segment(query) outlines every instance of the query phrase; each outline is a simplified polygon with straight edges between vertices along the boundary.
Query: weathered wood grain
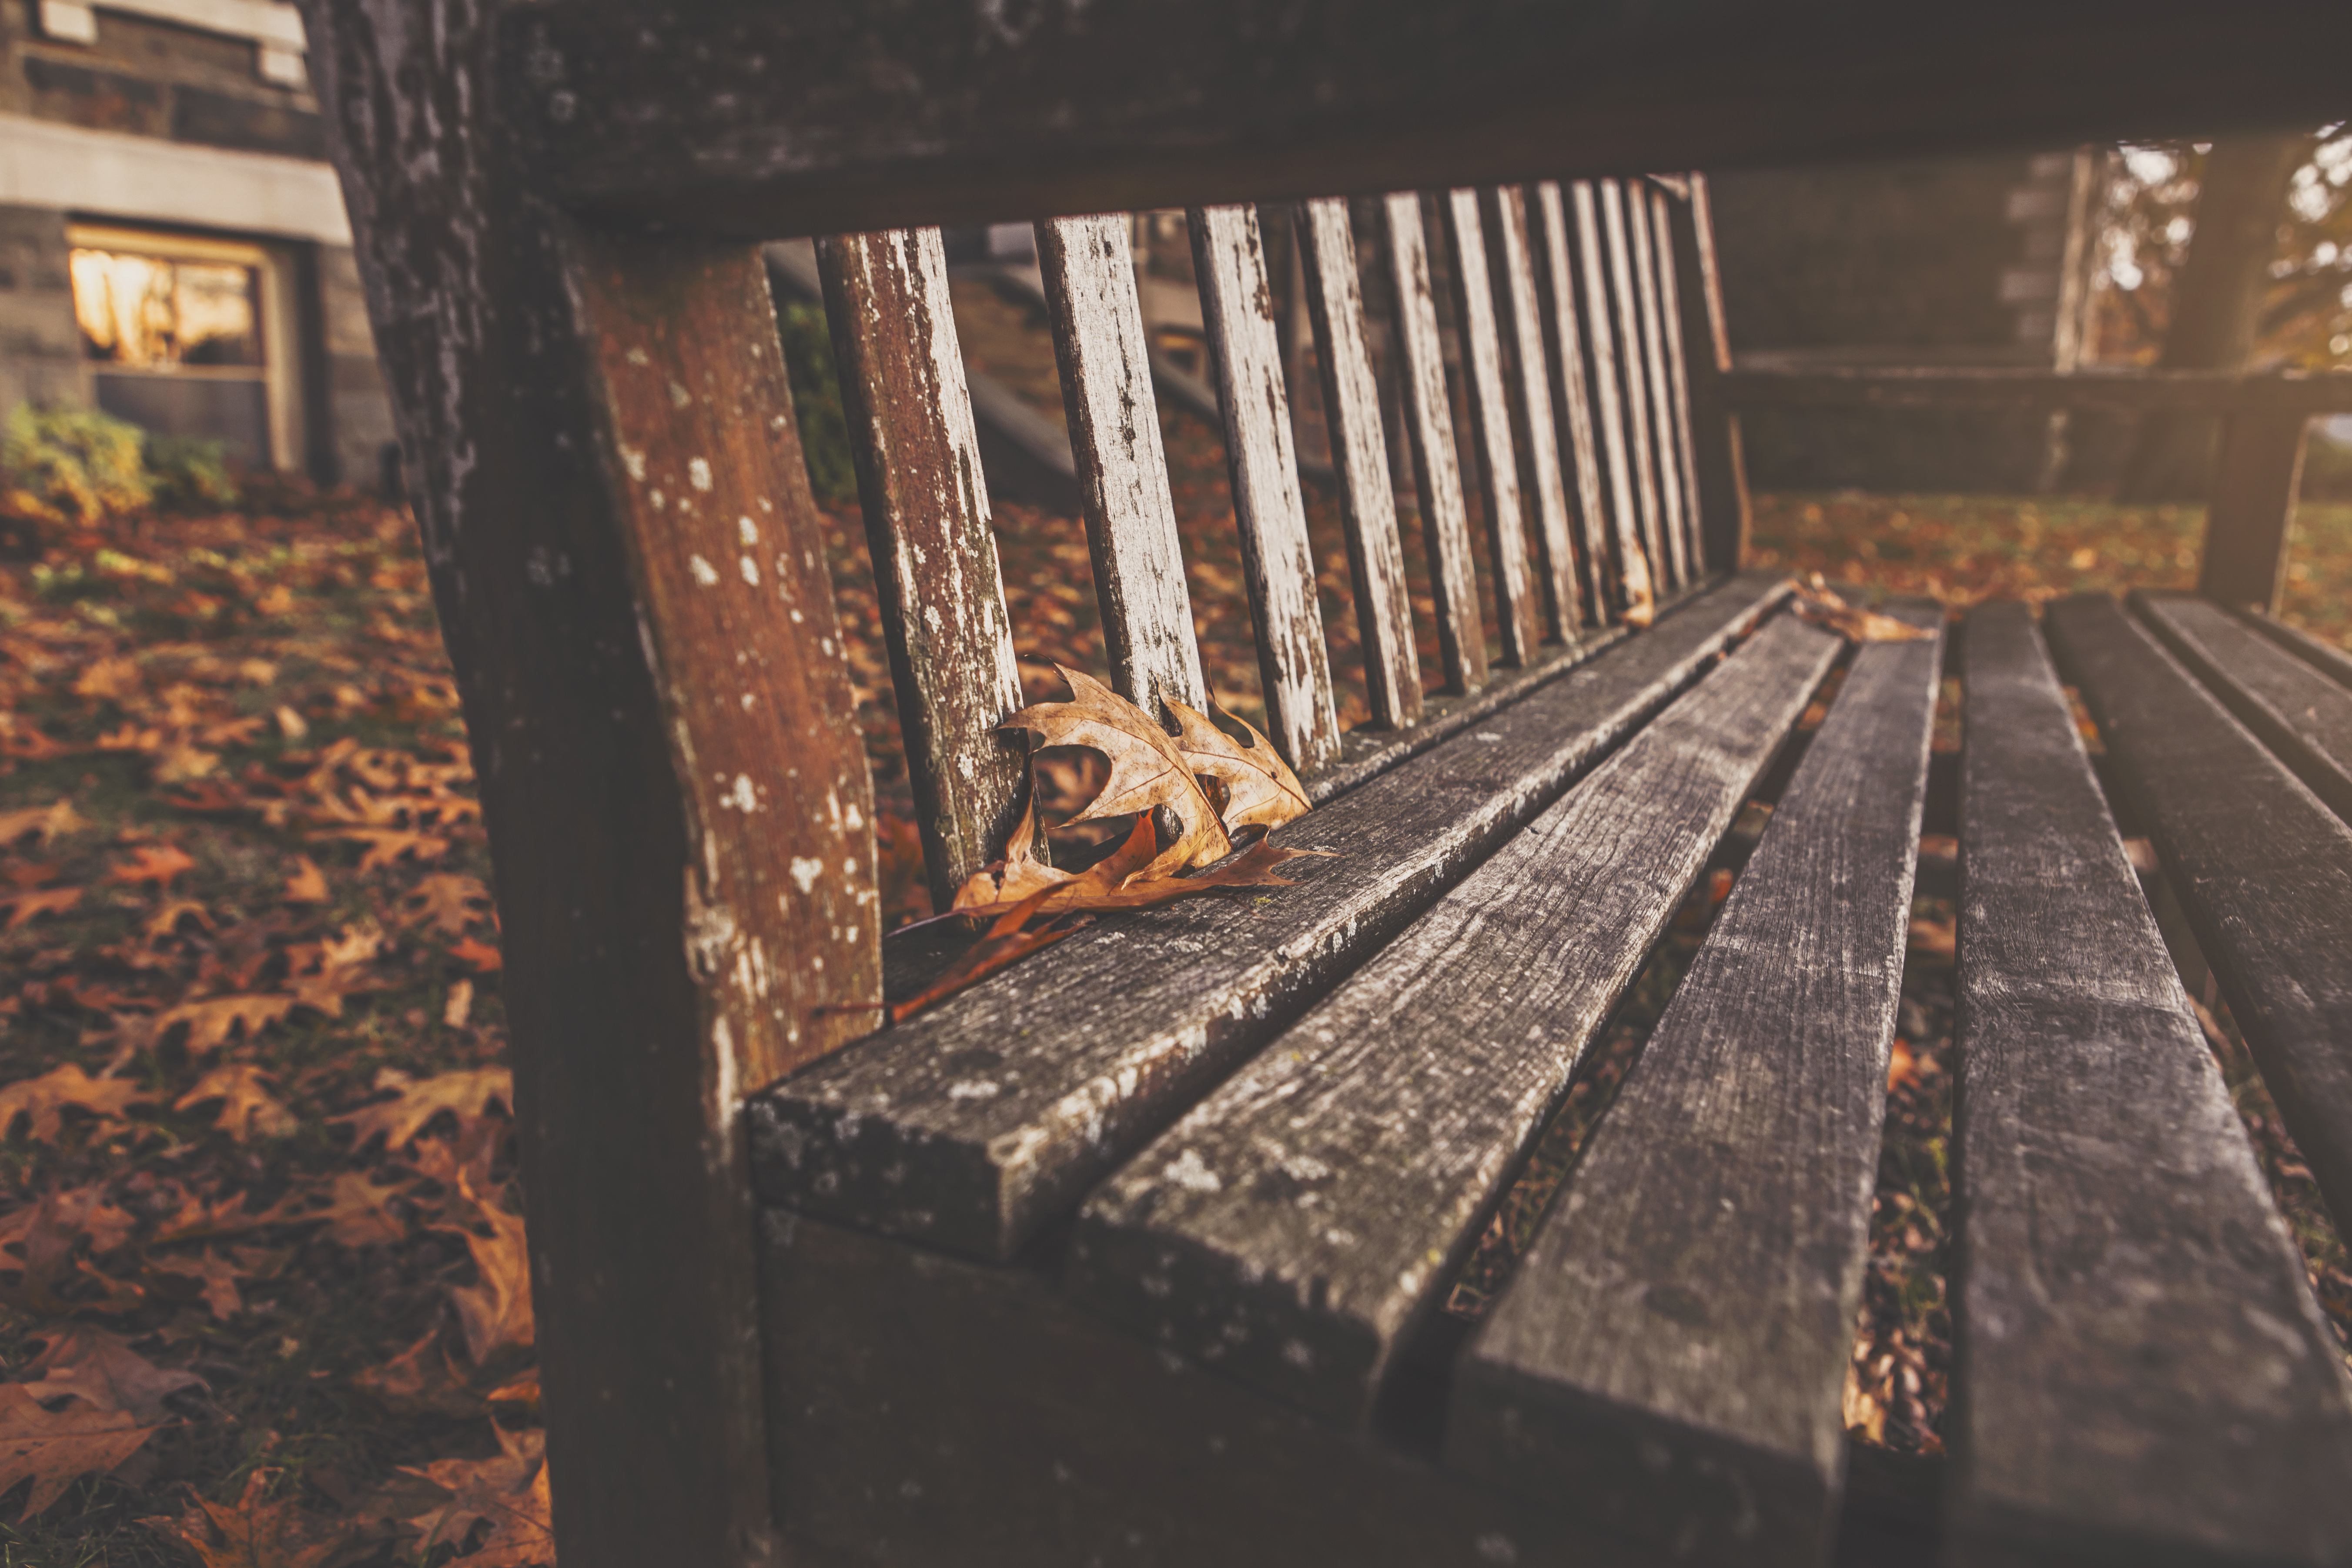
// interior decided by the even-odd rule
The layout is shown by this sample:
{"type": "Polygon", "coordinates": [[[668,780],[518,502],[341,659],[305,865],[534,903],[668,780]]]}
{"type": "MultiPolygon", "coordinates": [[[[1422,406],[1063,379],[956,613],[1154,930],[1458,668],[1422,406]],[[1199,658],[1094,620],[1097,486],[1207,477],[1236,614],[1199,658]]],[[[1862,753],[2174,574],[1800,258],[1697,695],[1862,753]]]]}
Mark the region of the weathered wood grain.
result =
{"type": "Polygon", "coordinates": [[[1675,238],[1670,251],[1682,306],[1683,333],[1691,350],[1682,360],[1691,384],[1692,422],[1703,560],[1710,572],[1738,571],[1744,561],[1753,520],[1742,457],[1739,416],[1730,401],[1727,382],[1732,362],[1712,226],[1707,180],[1693,172],[1683,178],[1688,199],[1670,205],[1669,216],[1675,238]]]}
{"type": "Polygon", "coordinates": [[[1114,689],[1148,710],[1168,697],[1204,710],[1207,705],[1153,390],[1149,347],[1135,282],[1126,216],[1112,215],[1040,221],[1035,232],[1072,444],[1084,491],[1090,554],[1114,689]]]}
{"type": "Polygon", "coordinates": [[[1622,191],[1633,263],[1632,274],[1641,334],[1643,376],[1649,395],[1647,408],[1659,497],[1659,515],[1670,584],[1678,586],[1689,580],[1692,563],[1687,544],[1678,445],[1663,332],[1658,279],[1646,184],[1639,179],[1628,181],[1622,191]]]}
{"type": "Polygon", "coordinates": [[[1666,384],[1668,421],[1674,435],[1673,456],[1679,474],[1685,555],[1691,574],[1706,570],[1706,556],[1701,520],[1704,510],[1698,482],[1690,394],[1690,378],[1669,196],[1654,189],[1648,194],[1654,241],[1654,268],[1663,334],[1663,355],[1668,376],[1666,384]]]}
{"type": "MultiPolygon", "coordinates": [[[[934,907],[945,909],[965,879],[1002,855],[1019,807],[1026,764],[1019,741],[995,730],[1024,701],[1002,587],[974,415],[966,386],[939,231],[925,229],[828,238],[818,247],[825,296],[908,770],[934,907]]],[[[761,532],[748,514],[739,524],[740,549],[756,553],[761,532]]]]}
{"type": "Polygon", "coordinates": [[[2245,616],[2246,623],[2299,658],[2326,674],[2339,684],[2352,688],[2352,654],[2307,632],[2269,616],[2251,615],[2245,616]]]}
{"type": "Polygon", "coordinates": [[[1615,561],[1619,610],[1645,600],[1659,582],[1649,563],[1635,497],[1635,473],[1627,426],[1630,400],[1620,369],[1616,309],[1606,260],[1596,191],[1590,182],[1576,182],[1570,189],[1577,232],[1576,270],[1582,285],[1584,322],[1594,399],[1600,416],[1601,453],[1609,485],[1612,552],[1615,561]]]}
{"type": "Polygon", "coordinates": [[[1524,192],[1518,186],[1490,187],[1478,193],[1482,223],[1492,237],[1489,286],[1507,357],[1512,444],[1519,462],[1519,492],[1532,514],[1546,640],[1573,642],[1583,618],[1552,396],[1553,377],[1549,369],[1524,192]]]}
{"type": "Polygon", "coordinates": [[[2256,630],[2251,624],[2210,601],[2182,595],[2155,595],[2141,592],[2132,595],[2133,608],[2183,662],[2341,817],[2352,822],[2352,693],[2256,630]]]}
{"type": "Polygon", "coordinates": [[[1394,298],[1393,318],[1404,417],[1423,531],[1445,684],[1448,690],[1467,693],[1487,679],[1486,652],[1421,205],[1418,195],[1408,192],[1388,195],[1381,204],[1382,228],[1394,298]]]}
{"type": "Polygon", "coordinates": [[[1354,1568],[1490,1568],[1513,1563],[1633,1568],[1638,1561],[1566,1509],[1549,1510],[1450,1477],[1427,1457],[1328,1426],[1213,1373],[1190,1366],[1069,1305],[1043,1268],[982,1265],[773,1210],[762,1227],[762,1310],[775,1433],[773,1477],[795,1563],[885,1564],[898,1568],[1037,1568],[1038,1564],[1133,1563],[1144,1568],[1288,1568],[1328,1563],[1354,1568]]]}
{"type": "Polygon", "coordinates": [[[1536,233],[1532,241],[1539,260],[1536,273],[1551,383],[1551,398],[1574,484],[1579,552],[1583,567],[1581,588],[1587,622],[1593,626],[1609,623],[1616,605],[1611,592],[1609,568],[1611,526],[1604,510],[1602,476],[1594,425],[1582,332],[1579,327],[1575,277],[1563,197],[1558,182],[1545,181],[1533,187],[1536,199],[1536,233]]]}
{"type": "Polygon", "coordinates": [[[1517,667],[1528,663],[1540,638],[1533,585],[1529,577],[1522,493],[1486,249],[1476,190],[1465,188],[1444,192],[1437,198],[1449,249],[1449,279],[1478,475],[1503,662],[1517,667]]]}
{"type": "Polygon", "coordinates": [[[1367,342],[1365,311],[1349,206],[1342,197],[1300,203],[1294,216],[1329,441],[1338,477],[1372,728],[1410,727],[1422,713],[1423,693],[1381,410],[1381,395],[1367,342]]]}
{"type": "Polygon", "coordinates": [[[1070,1253],[1070,1288],[1077,1299],[1150,1339],[1342,1424],[1365,1418],[1401,1338],[1432,1305],[1566,1089],[1573,1069],[1840,649],[1839,640],[1792,617],[1779,618],[1511,840],[1234,1078],[1099,1188],[1081,1210],[1070,1253]]]}
{"type": "Polygon", "coordinates": [[[2300,413],[2236,412],[2224,418],[2210,491],[2199,587],[2200,593],[2234,606],[2275,616],[2284,586],[2287,547],[2300,483],[2308,419],[2300,413]]]}
{"type": "Polygon", "coordinates": [[[1339,738],[1283,369],[1284,347],[1275,316],[1255,210],[1245,205],[1192,209],[1187,217],[1225,436],[1225,448],[1255,629],[1269,738],[1296,769],[1325,766],[1338,756],[1339,738]]]}
{"type": "Polygon", "coordinates": [[[1663,589],[1674,584],[1662,524],[1658,476],[1651,427],[1651,406],[1637,284],[1634,277],[1622,188],[1617,180],[1597,181],[1595,190],[1603,235],[1608,305],[1614,314],[1614,344],[1623,398],[1628,461],[1642,541],[1654,583],[1663,589]]]}
{"type": "Polygon", "coordinates": [[[2053,603],[2044,624],[2066,677],[2079,687],[2107,749],[2108,772],[2123,791],[2123,805],[2146,824],[2165,870],[2285,1121],[2334,1213],[2352,1213],[2352,832],[2109,598],[2083,597],[2053,603]]]}
{"type": "Polygon", "coordinates": [[[2002,0],[1962,13],[1836,5],[1794,13],[1759,0],[1681,0],[1616,10],[1497,5],[1492,0],[1212,0],[1172,33],[1160,6],[1123,0],[1034,12],[928,0],[904,5],[710,4],[648,13],[640,0],[570,0],[508,14],[496,95],[552,187],[584,207],[634,221],[751,237],[993,221],[1018,215],[1149,208],[1644,169],[1763,165],[2211,133],[2213,129],[2326,123],[2343,109],[2339,71],[2352,27],[2330,0],[2279,0],[2244,8],[2226,29],[2192,0],[2095,0],[2063,7],[2002,0]]]}
{"type": "Polygon", "coordinates": [[[1746,578],[1727,584],[1428,751],[1278,831],[1284,843],[1339,850],[1337,858],[1290,862],[1298,885],[1244,899],[1204,900],[1099,922],[1001,976],[876,1037],[830,1068],[788,1079],[760,1098],[754,1146],[768,1201],[974,1255],[1008,1257],[1299,1012],[1356,966],[1691,680],[1780,589],[1746,578]]]}
{"type": "MultiPolygon", "coordinates": [[[[1942,648],[1933,638],[1862,647],[1703,946],[1526,1255],[1456,1364],[1446,1443],[1453,1467],[1525,1496],[1580,1503],[1600,1523],[1689,1556],[1793,1563],[1822,1562],[1837,1514],[1846,1453],[1841,1398],[1866,1263],[1888,1059],[1900,990],[1942,648]]],[[[1939,606],[1899,611],[1916,625],[1937,626],[1939,606]]]]}
{"type": "MultiPolygon", "coordinates": [[[[1954,1562],[2342,1563],[2352,1550],[2352,1386],[2140,890],[2026,608],[2004,604],[1974,612],[1967,631],[1960,964],[1958,1334],[1947,1517],[1954,1562]]],[[[2084,660],[2151,696],[2171,682],[2143,659],[2110,671],[2108,643],[2138,637],[2109,603],[2095,623],[2071,616],[2084,660]]]]}

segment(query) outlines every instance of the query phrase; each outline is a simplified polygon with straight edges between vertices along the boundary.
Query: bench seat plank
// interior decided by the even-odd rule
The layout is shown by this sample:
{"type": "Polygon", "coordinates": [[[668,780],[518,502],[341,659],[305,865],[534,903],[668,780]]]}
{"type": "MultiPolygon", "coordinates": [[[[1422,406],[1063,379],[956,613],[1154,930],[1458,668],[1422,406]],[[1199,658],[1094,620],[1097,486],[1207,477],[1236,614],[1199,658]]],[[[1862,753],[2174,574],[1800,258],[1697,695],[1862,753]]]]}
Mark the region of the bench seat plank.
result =
{"type": "Polygon", "coordinates": [[[1423,696],[1376,374],[1366,341],[1363,300],[1348,203],[1340,197],[1300,203],[1295,220],[1330,445],[1340,493],[1372,728],[1393,729],[1412,725],[1422,714],[1423,696]]]}
{"type": "Polygon", "coordinates": [[[1429,1308],[1565,1092],[1572,1071],[1836,656],[1839,640],[1791,616],[1779,618],[1501,849],[1318,1006],[1099,1190],[1082,1209],[1071,1250],[1071,1289],[1082,1300],[1156,1341],[1339,1422],[1363,1419],[1401,1338],[1429,1308]]]}
{"type": "Polygon", "coordinates": [[[2144,820],[2200,948],[2217,975],[2289,1129],[2335,1215],[2352,1215],[2352,831],[2109,598],[2089,596],[2053,603],[2045,624],[2062,668],[2080,688],[2131,803],[2144,820]]]}
{"type": "Polygon", "coordinates": [[[2352,821],[2352,693],[2253,628],[2248,622],[2209,599],[2135,593],[2133,607],[2174,653],[2195,672],[2221,700],[2341,816],[2352,821]]]}
{"type": "MultiPolygon", "coordinates": [[[[2194,1019],[2025,607],[2002,604],[1972,615],[1966,642],[1960,918],[1959,1254],[1953,1449],[1946,1512],[1958,1563],[2044,1561],[2342,1563],[2352,1550],[2352,1385],[2194,1019]]],[[[2104,668],[2129,626],[2093,627],[2104,668]]],[[[2142,666],[2124,678],[2152,697],[2166,680],[2142,666]]]]}
{"type": "Polygon", "coordinates": [[[1486,684],[1487,657],[1431,271],[1420,196],[1408,191],[1388,195],[1381,203],[1384,246],[1389,260],[1404,426],[1412,460],[1445,684],[1449,690],[1466,693],[1486,684]]]}
{"type": "MultiPolygon", "coordinates": [[[[1574,1501],[1610,1527],[1702,1558],[1717,1552],[1759,1562],[1820,1562],[1836,1517],[1846,1455],[1841,1397],[1859,1307],[1940,665],[1940,639],[1864,645],[1696,958],[1528,1250],[1455,1367],[1445,1445],[1454,1467],[1527,1497],[1574,1501]]],[[[1933,628],[1938,611],[1906,606],[1904,617],[1933,628]]]]}
{"type": "Polygon", "coordinates": [[[2267,616],[2252,616],[2250,623],[2277,644],[2323,672],[2340,684],[2352,688],[2352,655],[2298,628],[2267,616]]]}
{"type": "Polygon", "coordinates": [[[1150,346],[1134,276],[1127,217],[1117,214],[1041,221],[1035,230],[1074,456],[1081,482],[1093,573],[1114,689],[1148,710],[1165,696],[1203,710],[1207,704],[1150,365],[1150,346]]]}
{"type": "Polygon", "coordinates": [[[1292,767],[1305,771],[1327,765],[1339,755],[1339,740],[1314,565],[1302,499],[1280,335],[1274,316],[1256,211],[1241,205],[1192,209],[1188,217],[1204,322],[1213,359],[1270,738],[1292,767]]]}
{"type": "Polygon", "coordinates": [[[996,982],[971,989],[751,1100],[754,1164],[766,1200],[982,1257],[1010,1256],[1279,1027],[1413,917],[1682,689],[1785,589],[1772,581],[1741,577],[1713,590],[1444,742],[1281,829],[1285,842],[1340,850],[1339,858],[1291,862],[1298,885],[1253,897],[1202,900],[1104,921],[1037,955],[996,982]]]}

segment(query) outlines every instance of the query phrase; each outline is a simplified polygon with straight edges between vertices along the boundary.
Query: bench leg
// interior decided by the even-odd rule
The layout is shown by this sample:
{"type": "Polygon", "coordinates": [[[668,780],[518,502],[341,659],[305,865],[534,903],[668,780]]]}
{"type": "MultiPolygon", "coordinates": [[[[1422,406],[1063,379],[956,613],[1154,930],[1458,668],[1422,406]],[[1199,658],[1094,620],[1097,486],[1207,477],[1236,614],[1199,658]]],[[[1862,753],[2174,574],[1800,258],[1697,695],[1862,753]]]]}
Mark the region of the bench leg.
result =
{"type": "Polygon", "coordinates": [[[2307,418],[2300,413],[2244,412],[2225,418],[2212,481],[2199,590],[2222,603],[2275,615],[2283,587],[2286,549],[2303,462],[2307,418]]]}

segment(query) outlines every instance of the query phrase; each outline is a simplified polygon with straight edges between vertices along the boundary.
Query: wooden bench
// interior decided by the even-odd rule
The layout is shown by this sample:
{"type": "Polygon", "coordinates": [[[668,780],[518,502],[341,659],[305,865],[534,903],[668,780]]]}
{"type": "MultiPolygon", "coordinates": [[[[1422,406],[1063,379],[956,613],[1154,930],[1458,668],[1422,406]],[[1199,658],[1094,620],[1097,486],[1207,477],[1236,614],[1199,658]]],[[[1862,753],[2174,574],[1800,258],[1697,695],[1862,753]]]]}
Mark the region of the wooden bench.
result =
{"type": "Polygon", "coordinates": [[[2079,687],[2121,789],[2336,1213],[2352,1200],[2352,688],[2338,659],[2248,612],[2275,597],[2304,416],[2343,396],[2335,382],[1779,376],[1729,361],[1700,179],[1640,169],[2338,112],[2336,10],[2275,3],[2217,28],[2192,7],[2107,5],[1890,23],[1839,6],[1790,16],[1746,3],[1633,16],[1475,5],[991,8],[306,0],[312,63],[350,204],[495,844],[559,1547],[565,1563],[1818,1563],[1856,1540],[1840,1396],[1853,1337],[1940,679],[1961,677],[1958,1352],[1940,1512],[1897,1545],[1961,1560],[2333,1563],[2352,1556],[2352,1384],[2207,1048],[2059,682],[2079,687]],[[1024,758],[996,726],[1022,698],[936,223],[1034,216],[1113,685],[1143,704],[1204,698],[1123,218],[1047,216],[1188,202],[1271,734],[1318,802],[1281,841],[1331,851],[1284,888],[1111,918],[893,1028],[874,1022],[922,955],[880,932],[872,797],[758,242],[815,233],[932,891],[941,899],[1002,850],[1020,808],[1024,758]],[[2021,608],[1891,605],[1926,636],[1854,646],[1790,610],[1788,584],[1746,574],[1736,410],[1758,397],[2076,400],[2079,394],[2231,410],[2200,598],[2021,608]],[[1771,817],[1631,1075],[1501,1292],[1475,1325],[1435,1309],[1677,907],[1759,792],[1771,817]],[[1338,725],[1259,225],[1296,225],[1373,721],[1338,725]],[[1443,668],[1419,668],[1390,471],[1409,452],[1443,668]],[[1450,278],[1470,449],[1457,448],[1432,278],[1450,278]],[[1390,322],[1402,419],[1384,420],[1367,348],[1366,294],[1390,322]],[[1349,207],[1333,190],[1394,192],[1365,209],[1381,263],[1360,268],[1349,207]],[[1470,493],[1497,614],[1482,618],[1470,493]]]}

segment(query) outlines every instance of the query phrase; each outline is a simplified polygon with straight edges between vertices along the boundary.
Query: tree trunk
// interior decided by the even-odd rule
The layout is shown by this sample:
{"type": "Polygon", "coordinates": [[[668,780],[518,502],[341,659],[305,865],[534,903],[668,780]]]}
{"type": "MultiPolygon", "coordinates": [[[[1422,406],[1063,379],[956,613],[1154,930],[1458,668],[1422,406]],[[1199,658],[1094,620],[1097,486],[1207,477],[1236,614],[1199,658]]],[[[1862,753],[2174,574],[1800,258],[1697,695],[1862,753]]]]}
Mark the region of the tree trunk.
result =
{"type": "MultiPolygon", "coordinates": [[[[2173,293],[2170,321],[2158,364],[2167,369],[2243,369],[2252,350],[2290,179],[2314,151],[2308,133],[2217,140],[2207,155],[2191,246],[2173,293]]],[[[2202,498],[2207,493],[2219,424],[2210,413],[2153,413],[2143,418],[2118,486],[2117,500],[2141,502],[2202,498]]]]}

